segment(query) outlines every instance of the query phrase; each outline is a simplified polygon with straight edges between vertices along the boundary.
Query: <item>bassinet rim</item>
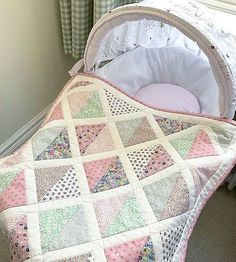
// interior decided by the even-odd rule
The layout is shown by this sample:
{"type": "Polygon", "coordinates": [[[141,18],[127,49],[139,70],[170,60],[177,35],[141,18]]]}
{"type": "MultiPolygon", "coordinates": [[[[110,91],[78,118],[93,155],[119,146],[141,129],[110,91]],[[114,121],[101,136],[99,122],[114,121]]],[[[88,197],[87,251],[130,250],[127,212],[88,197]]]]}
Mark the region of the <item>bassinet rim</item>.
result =
{"type": "MultiPolygon", "coordinates": [[[[128,17],[140,15],[145,16],[145,19],[154,20],[168,24],[171,26],[175,27],[188,37],[197,43],[208,58],[217,82],[219,86],[220,95],[219,96],[219,100],[220,116],[232,119],[235,111],[234,101],[236,93],[236,85],[233,73],[229,64],[213,39],[211,35],[196,26],[193,25],[185,19],[178,16],[178,14],[171,13],[171,10],[164,10],[156,7],[148,6],[144,6],[136,4],[132,4],[116,8],[112,10],[100,18],[91,31],[88,38],[85,50],[84,57],[85,72],[90,72],[92,66],[90,62],[91,56],[91,49],[95,47],[92,45],[93,41],[103,37],[101,31],[99,34],[99,29],[109,22],[111,25],[114,19],[119,19],[119,23],[115,24],[115,26],[122,24],[123,20],[127,15],[128,17]]],[[[138,19],[128,20],[130,21],[134,21],[138,19]]],[[[114,26],[108,30],[110,30],[115,27],[114,26]]]]}

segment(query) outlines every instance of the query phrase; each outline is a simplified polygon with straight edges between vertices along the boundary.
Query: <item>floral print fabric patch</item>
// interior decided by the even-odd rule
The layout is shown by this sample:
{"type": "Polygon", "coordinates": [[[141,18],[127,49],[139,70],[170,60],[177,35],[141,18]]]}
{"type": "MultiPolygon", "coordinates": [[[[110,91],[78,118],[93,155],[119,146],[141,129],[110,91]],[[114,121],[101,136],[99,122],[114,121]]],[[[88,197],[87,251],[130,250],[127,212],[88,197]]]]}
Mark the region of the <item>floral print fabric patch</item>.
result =
{"type": "Polygon", "coordinates": [[[117,157],[114,157],[110,158],[94,161],[84,163],[85,172],[88,180],[90,191],[93,193],[95,193],[115,188],[125,185],[129,183],[124,170],[121,162],[119,158],[117,157]]]}

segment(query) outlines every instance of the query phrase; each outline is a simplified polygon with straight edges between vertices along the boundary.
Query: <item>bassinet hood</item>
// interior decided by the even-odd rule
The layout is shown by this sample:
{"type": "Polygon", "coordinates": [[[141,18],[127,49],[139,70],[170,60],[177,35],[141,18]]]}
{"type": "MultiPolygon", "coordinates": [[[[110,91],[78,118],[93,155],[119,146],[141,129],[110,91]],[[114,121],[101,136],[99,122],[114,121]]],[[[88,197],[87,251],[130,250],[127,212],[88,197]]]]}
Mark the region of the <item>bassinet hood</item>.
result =
{"type": "Polygon", "coordinates": [[[120,7],[110,11],[99,20],[90,32],[85,51],[84,63],[86,72],[93,71],[95,67],[102,62],[113,59],[123,53],[143,44],[139,36],[133,34],[128,25],[140,21],[144,21],[144,23],[139,23],[138,26],[146,26],[146,33],[145,39],[147,48],[154,42],[160,41],[160,35],[154,39],[146,34],[152,26],[159,25],[159,27],[165,26],[168,31],[159,46],[169,46],[178,41],[178,33],[186,37],[183,39],[184,47],[201,56],[209,62],[219,87],[219,102],[220,116],[228,118],[233,118],[236,105],[235,96],[236,98],[236,86],[235,82],[236,70],[236,59],[235,42],[232,36],[220,29],[213,17],[211,12],[205,7],[195,1],[185,0],[157,0],[153,1],[144,1],[138,4],[133,4],[120,7]],[[118,51],[110,54],[107,49],[111,44],[111,39],[117,45],[116,39],[114,39],[115,35],[110,33],[115,30],[120,31],[121,35],[126,39],[127,46],[119,46],[118,51]],[[173,40],[169,37],[171,33],[174,35],[173,40]]]}

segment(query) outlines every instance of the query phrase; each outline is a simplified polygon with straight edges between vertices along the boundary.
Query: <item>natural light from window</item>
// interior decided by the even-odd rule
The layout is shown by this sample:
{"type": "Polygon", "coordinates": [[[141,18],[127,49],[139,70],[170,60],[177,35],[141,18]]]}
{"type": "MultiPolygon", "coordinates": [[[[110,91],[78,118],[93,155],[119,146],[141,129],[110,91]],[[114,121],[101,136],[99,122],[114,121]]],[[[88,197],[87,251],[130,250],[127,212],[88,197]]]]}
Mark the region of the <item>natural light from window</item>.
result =
{"type": "Polygon", "coordinates": [[[229,32],[235,35],[236,37],[236,0],[198,0],[199,2],[204,4],[210,8],[213,9],[215,14],[219,19],[216,19],[224,30],[229,32]]]}

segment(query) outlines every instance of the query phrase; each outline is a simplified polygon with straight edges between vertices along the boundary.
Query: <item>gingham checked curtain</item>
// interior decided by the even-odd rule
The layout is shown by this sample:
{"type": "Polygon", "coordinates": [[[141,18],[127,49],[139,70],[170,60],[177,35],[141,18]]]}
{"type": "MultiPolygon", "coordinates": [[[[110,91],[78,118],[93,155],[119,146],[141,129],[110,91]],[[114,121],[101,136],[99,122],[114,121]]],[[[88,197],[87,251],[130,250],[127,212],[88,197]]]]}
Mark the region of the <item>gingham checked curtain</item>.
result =
{"type": "Polygon", "coordinates": [[[132,3],[141,2],[141,0],[60,0],[60,6],[62,26],[63,42],[64,46],[64,50],[66,54],[71,54],[75,58],[82,58],[83,56],[87,38],[92,27],[95,22],[104,14],[108,11],[116,7],[123,5],[132,3]]]}

